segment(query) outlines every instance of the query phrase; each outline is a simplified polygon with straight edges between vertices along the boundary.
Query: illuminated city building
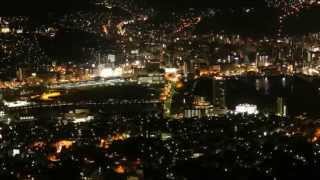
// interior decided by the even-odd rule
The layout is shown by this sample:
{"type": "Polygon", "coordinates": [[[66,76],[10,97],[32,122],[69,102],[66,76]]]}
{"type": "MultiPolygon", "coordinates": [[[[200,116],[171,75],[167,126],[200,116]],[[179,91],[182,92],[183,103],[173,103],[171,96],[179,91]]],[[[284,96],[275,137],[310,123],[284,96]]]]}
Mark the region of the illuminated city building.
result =
{"type": "Polygon", "coordinates": [[[11,31],[9,27],[1,27],[1,28],[0,32],[4,34],[10,33],[11,31]]]}
{"type": "Polygon", "coordinates": [[[256,105],[248,104],[240,104],[238,105],[237,105],[235,109],[235,113],[246,114],[250,115],[254,114],[258,114],[259,113],[256,105]]]}
{"type": "Polygon", "coordinates": [[[108,54],[107,59],[109,63],[110,63],[112,68],[116,68],[115,67],[116,56],[113,54],[108,54]]]}
{"type": "Polygon", "coordinates": [[[184,76],[187,77],[188,73],[189,75],[190,69],[189,71],[190,64],[189,66],[188,62],[184,61],[182,67],[182,71],[184,76]]]}
{"type": "Polygon", "coordinates": [[[10,108],[11,107],[20,107],[27,106],[31,104],[33,104],[27,101],[23,101],[19,100],[10,102],[8,101],[3,100],[3,102],[5,106],[10,108]]]}
{"type": "Polygon", "coordinates": [[[282,117],[288,116],[287,115],[287,105],[286,105],[283,97],[277,97],[276,104],[276,115],[282,117]]]}
{"type": "Polygon", "coordinates": [[[188,118],[197,117],[203,117],[212,115],[213,106],[209,103],[211,102],[206,101],[205,97],[197,96],[195,96],[193,100],[192,107],[191,109],[185,109],[184,112],[184,117],[188,118]]]}
{"type": "Polygon", "coordinates": [[[204,111],[201,109],[187,109],[185,110],[184,111],[184,117],[187,118],[199,117],[203,117],[204,115],[204,111]]]}
{"type": "Polygon", "coordinates": [[[74,123],[79,123],[88,122],[94,119],[94,116],[90,115],[90,111],[87,109],[76,109],[73,111],[71,111],[65,114],[66,121],[67,120],[69,120],[73,122],[74,123]]]}
{"type": "Polygon", "coordinates": [[[224,79],[219,77],[214,77],[216,78],[212,78],[212,102],[211,102],[214,107],[218,109],[226,109],[226,105],[225,98],[226,94],[225,93],[225,81],[224,79]]]}
{"type": "Polygon", "coordinates": [[[149,76],[141,75],[137,78],[137,82],[140,84],[160,84],[164,83],[164,77],[162,75],[158,74],[155,74],[151,75],[147,75],[149,76]]]}
{"type": "Polygon", "coordinates": [[[18,68],[17,72],[16,73],[18,82],[19,81],[23,81],[23,72],[22,68],[18,68]]]}

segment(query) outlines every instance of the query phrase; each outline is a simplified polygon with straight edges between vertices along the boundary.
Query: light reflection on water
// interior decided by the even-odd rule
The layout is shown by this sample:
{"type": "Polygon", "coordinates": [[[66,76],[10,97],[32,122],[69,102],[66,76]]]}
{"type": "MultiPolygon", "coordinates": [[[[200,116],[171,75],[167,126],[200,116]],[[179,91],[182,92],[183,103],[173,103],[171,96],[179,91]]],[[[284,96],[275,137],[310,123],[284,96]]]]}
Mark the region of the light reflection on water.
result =
{"type": "MultiPolygon", "coordinates": [[[[266,95],[270,95],[270,82],[268,77],[264,77],[266,78],[259,78],[255,79],[255,88],[258,93],[260,91],[263,90],[265,96],[266,95]]],[[[281,83],[281,87],[283,88],[287,88],[287,78],[285,77],[283,77],[280,79],[281,83]]]]}
{"type": "Polygon", "coordinates": [[[264,90],[264,94],[267,95],[269,94],[269,90],[270,86],[268,77],[265,77],[264,80],[263,84],[264,90]]]}
{"type": "Polygon", "coordinates": [[[284,88],[286,87],[286,77],[282,77],[281,81],[283,89],[284,88]]]}
{"type": "MultiPolygon", "coordinates": [[[[283,97],[287,105],[288,113],[292,115],[300,114],[305,112],[308,113],[319,114],[320,100],[320,79],[312,82],[297,76],[275,76],[273,77],[247,77],[230,79],[226,80],[226,87],[225,87],[227,107],[233,109],[237,105],[243,103],[248,103],[257,105],[261,112],[273,112],[276,108],[277,97],[283,97]]],[[[212,94],[210,90],[210,80],[200,80],[198,89],[196,87],[196,92],[198,95],[206,97],[210,99],[212,94]]]]}
{"type": "Polygon", "coordinates": [[[260,91],[261,87],[261,84],[260,79],[256,79],[255,82],[256,91],[260,91]]]}

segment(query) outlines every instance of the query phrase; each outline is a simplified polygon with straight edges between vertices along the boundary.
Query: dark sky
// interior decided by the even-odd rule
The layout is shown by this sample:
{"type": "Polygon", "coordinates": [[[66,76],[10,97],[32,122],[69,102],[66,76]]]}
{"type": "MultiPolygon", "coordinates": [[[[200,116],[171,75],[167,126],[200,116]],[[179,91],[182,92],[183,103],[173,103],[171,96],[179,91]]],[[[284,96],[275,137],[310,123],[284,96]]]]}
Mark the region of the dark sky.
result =
{"type": "Polygon", "coordinates": [[[74,9],[82,9],[87,7],[88,5],[88,1],[90,0],[8,0],[4,1],[1,1],[0,6],[0,14],[17,15],[41,14],[43,13],[50,12],[59,12],[59,11],[63,12],[68,11],[74,9]]]}

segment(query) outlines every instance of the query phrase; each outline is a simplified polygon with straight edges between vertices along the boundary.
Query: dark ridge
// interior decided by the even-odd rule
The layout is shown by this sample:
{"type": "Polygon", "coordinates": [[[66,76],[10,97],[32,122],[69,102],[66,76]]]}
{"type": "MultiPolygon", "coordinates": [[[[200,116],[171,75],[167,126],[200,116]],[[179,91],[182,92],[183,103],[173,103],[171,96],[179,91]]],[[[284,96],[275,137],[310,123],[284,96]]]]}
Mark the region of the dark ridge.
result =
{"type": "Polygon", "coordinates": [[[266,7],[266,4],[264,0],[212,0],[210,1],[206,0],[149,0],[150,5],[155,7],[166,8],[173,8],[178,9],[176,8],[195,7],[217,7],[221,8],[240,7],[266,7]]]}
{"type": "MultiPolygon", "coordinates": [[[[9,1],[1,2],[0,11],[0,15],[22,15],[37,14],[41,14],[49,12],[67,12],[81,10],[89,10],[96,7],[94,7],[94,3],[101,0],[57,0],[53,1],[49,0],[11,0],[9,1]]],[[[181,8],[192,7],[218,7],[222,8],[227,7],[266,7],[266,4],[264,0],[210,0],[212,1],[204,0],[150,0],[146,1],[140,0],[131,1],[135,4],[141,6],[146,6],[158,8],[166,8],[164,9],[172,8],[176,10],[181,8]]],[[[127,0],[120,0],[125,1],[127,0]]]]}
{"type": "Polygon", "coordinates": [[[9,1],[1,2],[0,11],[0,15],[41,15],[46,14],[49,12],[63,13],[81,10],[88,10],[94,8],[94,4],[89,0],[54,0],[56,1],[48,0],[11,0],[9,1]]]}
{"type": "Polygon", "coordinates": [[[292,35],[301,35],[306,33],[307,32],[313,33],[316,32],[320,32],[320,26],[319,22],[320,16],[320,7],[313,7],[315,8],[307,9],[306,9],[303,11],[297,16],[290,17],[286,22],[284,28],[285,33],[292,35]]]}
{"type": "Polygon", "coordinates": [[[218,13],[214,16],[203,19],[197,26],[196,33],[218,32],[223,31],[226,33],[235,34],[240,34],[246,36],[250,35],[259,36],[274,35],[277,31],[277,16],[273,9],[265,8],[257,8],[248,14],[242,13],[238,11],[231,12],[223,11],[223,13],[218,13]]]}

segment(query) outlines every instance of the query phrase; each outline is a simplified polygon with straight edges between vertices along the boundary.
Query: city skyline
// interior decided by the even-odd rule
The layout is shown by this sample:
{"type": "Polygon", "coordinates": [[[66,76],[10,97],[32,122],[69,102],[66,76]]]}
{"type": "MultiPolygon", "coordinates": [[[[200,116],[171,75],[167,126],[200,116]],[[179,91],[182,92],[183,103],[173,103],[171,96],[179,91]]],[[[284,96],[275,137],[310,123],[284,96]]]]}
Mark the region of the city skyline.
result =
{"type": "Polygon", "coordinates": [[[263,0],[259,1],[243,0],[219,0],[210,2],[190,0],[185,1],[153,0],[71,0],[67,1],[30,1],[1,3],[0,10],[0,179],[36,180],[51,179],[166,180],[183,179],[187,180],[236,179],[300,179],[308,177],[320,179],[320,27],[316,20],[320,18],[320,0],[263,0]]]}

